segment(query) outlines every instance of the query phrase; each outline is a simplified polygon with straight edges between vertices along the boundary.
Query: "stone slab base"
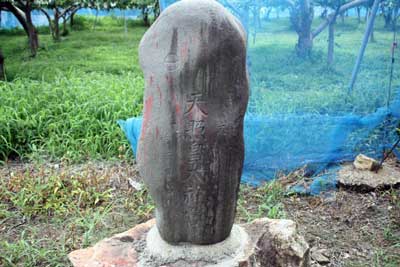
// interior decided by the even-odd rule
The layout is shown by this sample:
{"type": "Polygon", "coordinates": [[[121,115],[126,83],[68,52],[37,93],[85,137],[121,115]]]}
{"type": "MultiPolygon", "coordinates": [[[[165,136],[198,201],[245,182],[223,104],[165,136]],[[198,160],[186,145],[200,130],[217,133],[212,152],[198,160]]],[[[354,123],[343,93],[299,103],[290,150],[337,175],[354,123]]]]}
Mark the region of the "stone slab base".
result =
{"type": "Polygon", "coordinates": [[[189,266],[198,267],[209,267],[213,266],[228,267],[306,267],[310,265],[309,254],[309,247],[302,236],[297,233],[296,225],[293,221],[285,220],[258,219],[248,224],[239,226],[235,225],[229,238],[222,242],[214,245],[202,246],[187,244],[181,244],[177,246],[170,245],[161,239],[155,226],[155,220],[151,220],[122,233],[101,241],[92,247],[71,252],[69,258],[74,267],[185,267],[189,266]]]}
{"type": "Polygon", "coordinates": [[[361,170],[358,169],[349,164],[342,167],[342,168],[338,173],[338,182],[340,186],[346,188],[362,192],[367,192],[375,190],[383,190],[391,188],[400,186],[400,168],[393,162],[387,161],[389,162],[384,163],[381,169],[377,171],[361,170]]]}

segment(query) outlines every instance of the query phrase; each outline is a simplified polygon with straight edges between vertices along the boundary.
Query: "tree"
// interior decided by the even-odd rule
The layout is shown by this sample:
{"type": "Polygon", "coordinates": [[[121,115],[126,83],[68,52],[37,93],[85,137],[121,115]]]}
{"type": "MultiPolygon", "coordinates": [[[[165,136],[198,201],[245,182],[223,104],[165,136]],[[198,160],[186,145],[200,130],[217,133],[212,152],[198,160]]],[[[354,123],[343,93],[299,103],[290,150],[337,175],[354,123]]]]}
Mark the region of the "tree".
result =
{"type": "Polygon", "coordinates": [[[399,13],[400,0],[387,0],[381,3],[381,9],[385,24],[384,25],[385,29],[393,29],[396,20],[398,19],[399,13]]]}
{"type": "Polygon", "coordinates": [[[42,1],[42,4],[39,9],[46,17],[48,21],[50,32],[52,36],[55,41],[60,41],[60,19],[63,18],[63,34],[66,34],[67,31],[66,26],[66,22],[68,18],[82,7],[80,2],[71,0],[53,0],[51,1],[42,1]],[[52,19],[49,13],[46,9],[52,9],[54,14],[54,19],[52,19]]]}
{"type": "Polygon", "coordinates": [[[1,48],[0,49],[0,80],[5,80],[5,73],[4,62],[4,58],[1,48]]]}
{"type": "MultiPolygon", "coordinates": [[[[289,7],[291,18],[291,22],[298,35],[298,41],[296,45],[296,51],[298,55],[303,57],[311,54],[313,44],[313,40],[322,32],[333,23],[337,22],[336,21],[336,17],[341,14],[352,8],[362,5],[369,2],[371,0],[353,0],[349,2],[342,2],[340,6],[329,14],[327,15],[325,20],[314,30],[311,29],[314,16],[313,9],[313,5],[317,4],[317,1],[311,2],[311,0],[285,0],[289,7]]],[[[340,0],[334,0],[337,2],[340,0]]]]}
{"type": "Polygon", "coordinates": [[[152,11],[156,18],[159,14],[159,5],[158,0],[133,0],[131,4],[131,7],[141,10],[141,15],[145,26],[150,26],[150,23],[149,16],[152,11]]]}
{"type": "MultiPolygon", "coordinates": [[[[339,14],[340,7],[344,4],[344,0],[323,0],[319,1],[317,0],[317,2],[320,6],[324,7],[326,11],[329,9],[335,11],[328,26],[328,46],[327,63],[329,66],[333,64],[334,59],[335,33],[335,28],[337,17],[339,14]]],[[[327,18],[327,15],[324,17],[327,18]]]]}
{"type": "Polygon", "coordinates": [[[298,41],[296,45],[296,53],[301,57],[306,57],[310,56],[313,44],[313,40],[311,28],[314,17],[314,10],[313,3],[309,0],[300,0],[295,2],[291,3],[290,14],[290,19],[293,26],[298,36],[298,41]]]}
{"type": "Polygon", "coordinates": [[[38,33],[32,21],[32,17],[31,13],[35,6],[34,0],[0,0],[0,9],[11,12],[16,18],[22,26],[28,37],[31,54],[32,57],[36,56],[39,45],[38,33]]]}

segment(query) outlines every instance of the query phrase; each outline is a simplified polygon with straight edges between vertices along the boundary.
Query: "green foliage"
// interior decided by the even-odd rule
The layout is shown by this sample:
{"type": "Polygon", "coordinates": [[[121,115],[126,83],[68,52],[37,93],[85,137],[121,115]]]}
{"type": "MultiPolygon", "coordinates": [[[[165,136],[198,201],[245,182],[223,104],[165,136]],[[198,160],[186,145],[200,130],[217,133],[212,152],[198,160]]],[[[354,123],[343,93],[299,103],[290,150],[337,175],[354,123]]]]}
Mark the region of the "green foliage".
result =
{"type": "Polygon", "coordinates": [[[238,203],[238,209],[237,207],[238,216],[242,221],[248,222],[252,221],[258,218],[267,217],[273,219],[278,219],[285,218],[285,214],[283,205],[281,200],[285,197],[285,193],[283,187],[277,182],[270,182],[256,188],[242,184],[241,188],[238,203]]]}
{"type": "Polygon", "coordinates": [[[49,246],[43,246],[44,240],[32,238],[29,234],[23,232],[20,239],[16,242],[12,243],[4,241],[5,240],[0,241],[0,264],[5,267],[23,266],[27,267],[34,266],[52,266],[57,267],[68,266],[66,262],[65,258],[60,257],[60,253],[67,254],[65,247],[60,250],[60,247],[56,245],[54,241],[46,240],[47,243],[50,243],[49,246]],[[17,266],[16,263],[20,263],[17,266]]]}
{"type": "Polygon", "coordinates": [[[98,161],[80,166],[71,166],[57,165],[58,167],[27,165],[17,168],[10,172],[4,172],[7,168],[0,168],[0,266],[70,266],[66,255],[73,250],[86,247],[112,234],[121,232],[151,217],[154,206],[148,196],[146,188],[137,191],[129,187],[126,178],[135,172],[132,167],[126,163],[103,164],[98,161]],[[119,183],[111,182],[118,176],[119,183]]]}
{"type": "Polygon", "coordinates": [[[135,191],[131,194],[130,193],[128,198],[124,199],[124,204],[125,208],[135,213],[136,217],[137,216],[140,221],[144,221],[150,219],[153,215],[155,207],[155,205],[148,192],[146,188],[143,188],[143,189],[135,191]]]}
{"type": "Polygon", "coordinates": [[[0,145],[0,149],[3,159],[13,156],[21,156],[28,155],[33,152],[38,152],[43,155],[47,154],[52,158],[64,158],[68,160],[80,160],[90,158],[110,158],[120,156],[120,146],[127,148],[124,153],[128,152],[129,145],[115,120],[140,114],[141,108],[140,103],[133,107],[131,99],[135,100],[139,103],[142,96],[142,78],[132,73],[122,73],[125,79],[121,80],[118,76],[102,73],[87,73],[85,79],[77,78],[83,74],[72,71],[71,73],[57,76],[53,82],[40,82],[24,79],[18,79],[11,83],[5,83],[0,90],[3,97],[0,100],[0,136],[3,141],[0,145]],[[136,84],[136,89],[130,86],[136,84]]]}
{"type": "Polygon", "coordinates": [[[62,174],[56,176],[44,177],[38,176],[34,178],[27,173],[23,175],[14,177],[5,185],[0,188],[3,193],[1,198],[1,202],[10,202],[13,206],[19,210],[22,215],[28,217],[47,214],[65,215],[74,211],[74,209],[84,209],[97,207],[101,204],[110,202],[112,197],[111,190],[104,187],[104,184],[95,177],[86,177],[81,176],[71,177],[62,174]]]}
{"type": "MultiPolygon", "coordinates": [[[[97,32],[86,31],[74,32],[61,43],[53,43],[48,35],[41,40],[46,49],[40,50],[36,59],[24,58],[26,44],[23,36],[1,36],[0,40],[6,44],[4,49],[7,77],[13,81],[0,83],[0,160],[16,157],[46,156],[55,159],[79,161],[89,158],[111,158],[131,156],[129,145],[116,121],[141,114],[144,83],[137,60],[137,48],[140,37],[145,29],[134,24],[129,36],[125,36],[118,23],[109,18],[101,21],[102,25],[97,32]],[[110,27],[106,32],[104,27],[110,27]]],[[[85,19],[79,18],[83,25],[87,23],[85,19]]]]}

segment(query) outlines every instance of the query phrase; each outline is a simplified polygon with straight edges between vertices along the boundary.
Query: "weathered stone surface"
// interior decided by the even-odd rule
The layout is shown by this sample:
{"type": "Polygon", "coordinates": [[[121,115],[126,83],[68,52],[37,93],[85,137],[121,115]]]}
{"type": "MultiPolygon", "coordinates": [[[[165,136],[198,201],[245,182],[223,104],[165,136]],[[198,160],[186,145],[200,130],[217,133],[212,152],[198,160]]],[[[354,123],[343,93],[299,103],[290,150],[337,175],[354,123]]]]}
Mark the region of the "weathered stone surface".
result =
{"type": "Polygon", "coordinates": [[[326,250],[322,249],[311,248],[311,256],[312,260],[313,260],[318,263],[324,265],[330,263],[330,261],[327,253],[326,250]]]}
{"type": "Polygon", "coordinates": [[[138,254],[141,250],[140,246],[144,246],[142,241],[144,237],[155,224],[155,220],[154,219],[142,224],[141,224],[123,233],[118,234],[108,239],[104,239],[92,247],[71,252],[68,256],[74,267],[136,267],[138,262],[138,254]]]}
{"type": "Polygon", "coordinates": [[[239,267],[305,267],[310,266],[309,246],[305,240],[297,231],[296,223],[290,220],[274,220],[264,218],[263,219],[256,220],[244,226],[247,233],[251,238],[246,255],[239,263],[239,267]]]}
{"type": "Polygon", "coordinates": [[[140,171],[156,204],[156,219],[160,235],[169,243],[189,242],[195,244],[213,244],[221,241],[228,237],[233,225],[244,155],[243,132],[243,120],[248,100],[248,83],[246,65],[246,36],[240,22],[216,1],[210,0],[183,0],[166,9],[143,37],[139,48],[140,61],[145,77],[144,110],[142,131],[139,142],[137,159],[140,171]]]}
{"type": "Polygon", "coordinates": [[[341,187],[347,188],[359,191],[369,191],[379,189],[385,189],[400,186],[400,168],[395,165],[395,163],[387,162],[383,164],[382,168],[375,172],[367,170],[359,170],[355,168],[351,165],[345,165],[338,173],[338,182],[341,187]]]}
{"type": "Polygon", "coordinates": [[[298,234],[296,224],[289,220],[280,220],[260,219],[251,223],[233,227],[232,236],[218,244],[202,246],[187,243],[173,246],[156,237],[155,241],[165,242],[159,247],[149,249],[146,240],[154,237],[150,231],[158,230],[153,228],[155,220],[137,226],[130,230],[99,242],[94,247],[72,252],[69,257],[74,267],[94,267],[98,266],[105,267],[186,267],[190,266],[205,267],[304,267],[310,266],[309,248],[303,237],[298,234]],[[163,252],[157,249],[166,249],[163,252]]]}
{"type": "Polygon", "coordinates": [[[362,154],[359,154],[353,163],[354,167],[359,170],[364,170],[375,171],[379,169],[379,162],[378,162],[374,159],[362,154]]]}

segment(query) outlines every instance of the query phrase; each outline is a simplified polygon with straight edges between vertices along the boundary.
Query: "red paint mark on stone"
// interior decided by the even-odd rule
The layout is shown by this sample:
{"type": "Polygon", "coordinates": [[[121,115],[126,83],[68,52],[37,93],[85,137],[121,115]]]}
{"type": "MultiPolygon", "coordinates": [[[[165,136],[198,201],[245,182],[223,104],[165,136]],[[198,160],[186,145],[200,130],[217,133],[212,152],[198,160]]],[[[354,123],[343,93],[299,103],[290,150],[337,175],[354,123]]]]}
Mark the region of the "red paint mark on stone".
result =
{"type": "Polygon", "coordinates": [[[175,117],[178,124],[182,125],[183,119],[182,114],[182,110],[180,105],[177,100],[176,96],[171,89],[171,93],[172,105],[174,106],[175,110],[175,117]]]}
{"type": "Polygon", "coordinates": [[[148,126],[149,126],[149,121],[150,119],[153,106],[153,96],[149,96],[145,101],[144,108],[143,121],[142,125],[141,138],[144,138],[146,134],[148,126]]]}
{"type": "MultiPolygon", "coordinates": [[[[153,106],[153,96],[149,96],[145,101],[144,106],[144,110],[142,126],[140,138],[141,140],[145,139],[145,138],[149,124],[150,119],[153,106]]],[[[138,161],[139,159],[144,161],[145,163],[147,156],[146,142],[142,142],[143,145],[142,150],[142,155],[139,154],[138,157],[138,161]]]]}
{"type": "Polygon", "coordinates": [[[181,114],[181,108],[179,104],[180,103],[175,103],[175,109],[177,116],[181,114]]]}
{"type": "Polygon", "coordinates": [[[189,50],[188,42],[186,42],[188,41],[184,42],[183,46],[180,50],[180,54],[181,58],[186,58],[188,54],[189,50]]]}

